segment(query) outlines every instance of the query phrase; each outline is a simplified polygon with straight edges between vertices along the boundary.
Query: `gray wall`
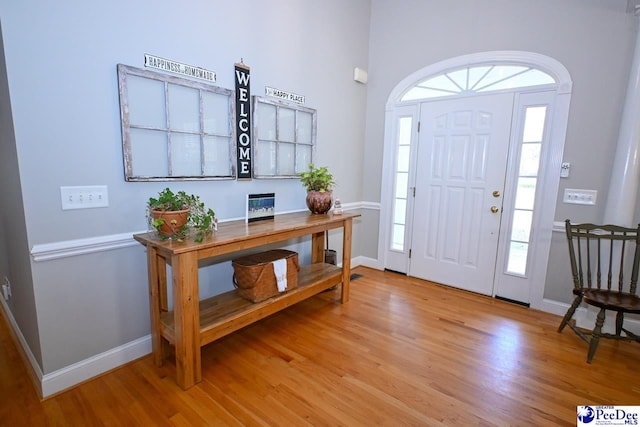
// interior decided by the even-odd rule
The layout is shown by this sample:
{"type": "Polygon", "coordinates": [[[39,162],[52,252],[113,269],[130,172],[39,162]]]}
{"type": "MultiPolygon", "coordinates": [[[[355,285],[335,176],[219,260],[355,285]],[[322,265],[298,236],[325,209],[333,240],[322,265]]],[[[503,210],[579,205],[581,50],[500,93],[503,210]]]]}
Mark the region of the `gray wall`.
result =
{"type": "MultiPolygon", "coordinates": [[[[353,68],[368,66],[369,0],[307,2],[287,0],[229,2],[220,0],[159,1],[133,2],[119,0],[100,3],[91,2],[30,0],[0,3],[10,104],[3,90],[2,107],[13,109],[13,120],[3,114],[2,132],[6,134],[5,121],[15,126],[15,139],[3,136],[3,163],[9,164],[11,186],[0,189],[21,206],[9,224],[4,225],[4,240],[22,261],[30,262],[29,249],[36,245],[146,230],[145,201],[167,183],[124,183],[116,70],[118,62],[143,68],[143,54],[148,53],[217,71],[218,86],[234,89],[233,66],[242,59],[251,67],[251,87],[253,95],[263,95],[265,84],[306,96],[306,106],[318,109],[318,135],[317,164],[330,166],[338,184],[335,193],[345,204],[360,201],[365,121],[366,87],[353,81],[353,68]],[[59,186],[107,184],[109,192],[109,208],[61,211],[59,186]],[[21,233],[17,240],[7,233],[21,233]]],[[[25,296],[15,295],[12,310],[36,355],[42,345],[41,368],[46,374],[149,333],[145,254],[141,245],[114,250],[23,265],[21,273],[9,272],[12,282],[24,281],[25,296]]],[[[224,219],[244,217],[245,193],[276,191],[278,212],[305,208],[304,189],[297,180],[255,180],[251,182],[217,181],[176,183],[173,187],[196,193],[224,219]]],[[[206,277],[229,276],[228,268],[222,266],[206,277]]],[[[9,263],[3,250],[1,268],[9,263]]]]}
{"type": "MultiPolygon", "coordinates": [[[[429,65],[457,56],[492,50],[516,50],[536,52],[556,59],[568,69],[573,81],[573,89],[564,158],[572,163],[571,177],[560,181],[560,198],[565,188],[582,188],[598,190],[598,205],[594,207],[557,203],[556,220],[597,221],[602,219],[634,45],[637,24],[635,16],[625,13],[627,0],[539,0],[535,1],[513,0],[459,0],[454,3],[446,0],[372,0],[369,75],[367,102],[367,119],[363,200],[380,201],[380,194],[384,128],[384,108],[391,90],[406,76],[429,65]]],[[[561,300],[570,300],[564,279],[568,264],[553,261],[549,267],[545,294],[561,300]]],[[[554,233],[550,259],[557,260],[566,257],[566,244],[561,233],[554,233]]]]}
{"type": "Polygon", "coordinates": [[[29,249],[27,243],[27,236],[16,148],[16,143],[8,83],[7,69],[2,50],[2,34],[0,30],[0,183],[0,198],[1,202],[0,207],[0,283],[4,283],[5,277],[10,281],[13,296],[7,303],[25,339],[38,363],[42,363],[42,356],[40,348],[39,335],[32,278],[30,267],[29,249]]]}

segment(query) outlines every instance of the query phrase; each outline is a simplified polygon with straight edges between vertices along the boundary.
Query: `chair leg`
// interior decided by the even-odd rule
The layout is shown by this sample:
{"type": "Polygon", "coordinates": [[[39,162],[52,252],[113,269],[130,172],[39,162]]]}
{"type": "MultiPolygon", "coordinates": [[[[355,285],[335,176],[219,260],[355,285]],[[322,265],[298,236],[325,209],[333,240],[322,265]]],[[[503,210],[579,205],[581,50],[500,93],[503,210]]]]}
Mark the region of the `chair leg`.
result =
{"type": "Polygon", "coordinates": [[[573,316],[577,308],[580,304],[582,300],[582,296],[578,295],[575,299],[563,318],[558,328],[558,332],[561,332],[573,316]]]}
{"type": "Polygon", "coordinates": [[[605,319],[605,310],[606,309],[602,308],[597,315],[595,327],[592,333],[590,341],[587,359],[587,363],[591,363],[597,348],[602,331],[602,327],[604,323],[605,319]]]}
{"type": "Polygon", "coordinates": [[[624,318],[624,313],[620,311],[618,311],[616,317],[616,334],[618,337],[621,336],[622,329],[624,318]]]}

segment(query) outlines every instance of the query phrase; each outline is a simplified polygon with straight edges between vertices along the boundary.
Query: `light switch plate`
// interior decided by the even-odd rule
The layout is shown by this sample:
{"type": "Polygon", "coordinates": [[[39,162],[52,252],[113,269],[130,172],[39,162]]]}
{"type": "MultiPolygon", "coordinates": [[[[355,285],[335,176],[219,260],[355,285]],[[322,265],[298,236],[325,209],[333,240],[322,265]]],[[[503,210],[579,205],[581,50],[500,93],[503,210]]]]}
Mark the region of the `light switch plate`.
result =
{"type": "Polygon", "coordinates": [[[571,204],[594,205],[596,204],[597,194],[597,190],[573,189],[565,189],[564,191],[563,202],[571,204]]]}
{"type": "Polygon", "coordinates": [[[108,190],[106,185],[100,185],[96,186],[64,186],[60,187],[62,209],[66,210],[91,208],[108,207],[108,190]]]}

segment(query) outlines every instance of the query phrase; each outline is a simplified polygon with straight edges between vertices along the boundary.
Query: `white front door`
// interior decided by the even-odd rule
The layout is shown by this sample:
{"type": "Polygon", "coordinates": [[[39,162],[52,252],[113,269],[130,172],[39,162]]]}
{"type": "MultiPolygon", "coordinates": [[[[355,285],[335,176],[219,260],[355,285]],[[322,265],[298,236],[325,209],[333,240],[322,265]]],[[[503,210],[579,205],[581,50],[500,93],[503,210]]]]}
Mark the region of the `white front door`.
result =
{"type": "Polygon", "coordinates": [[[511,128],[514,94],[503,93],[422,103],[420,110],[420,128],[415,180],[415,196],[409,267],[409,275],[487,295],[492,295],[497,252],[511,128]]]}

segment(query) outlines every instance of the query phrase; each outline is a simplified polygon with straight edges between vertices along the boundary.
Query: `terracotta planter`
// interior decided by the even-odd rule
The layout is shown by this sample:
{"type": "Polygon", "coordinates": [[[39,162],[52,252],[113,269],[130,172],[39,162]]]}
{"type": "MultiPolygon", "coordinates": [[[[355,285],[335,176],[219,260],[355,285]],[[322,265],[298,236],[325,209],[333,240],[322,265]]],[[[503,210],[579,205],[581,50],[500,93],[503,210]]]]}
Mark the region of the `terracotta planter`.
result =
{"type": "Polygon", "coordinates": [[[190,210],[188,209],[177,211],[167,211],[151,210],[151,214],[154,219],[162,218],[164,222],[158,230],[161,235],[167,237],[171,237],[181,233],[183,228],[187,221],[190,210]]]}
{"type": "Polygon", "coordinates": [[[308,191],[307,193],[306,202],[307,206],[312,213],[317,214],[325,214],[331,209],[333,200],[332,199],[332,191],[319,192],[317,191],[308,191]]]}

